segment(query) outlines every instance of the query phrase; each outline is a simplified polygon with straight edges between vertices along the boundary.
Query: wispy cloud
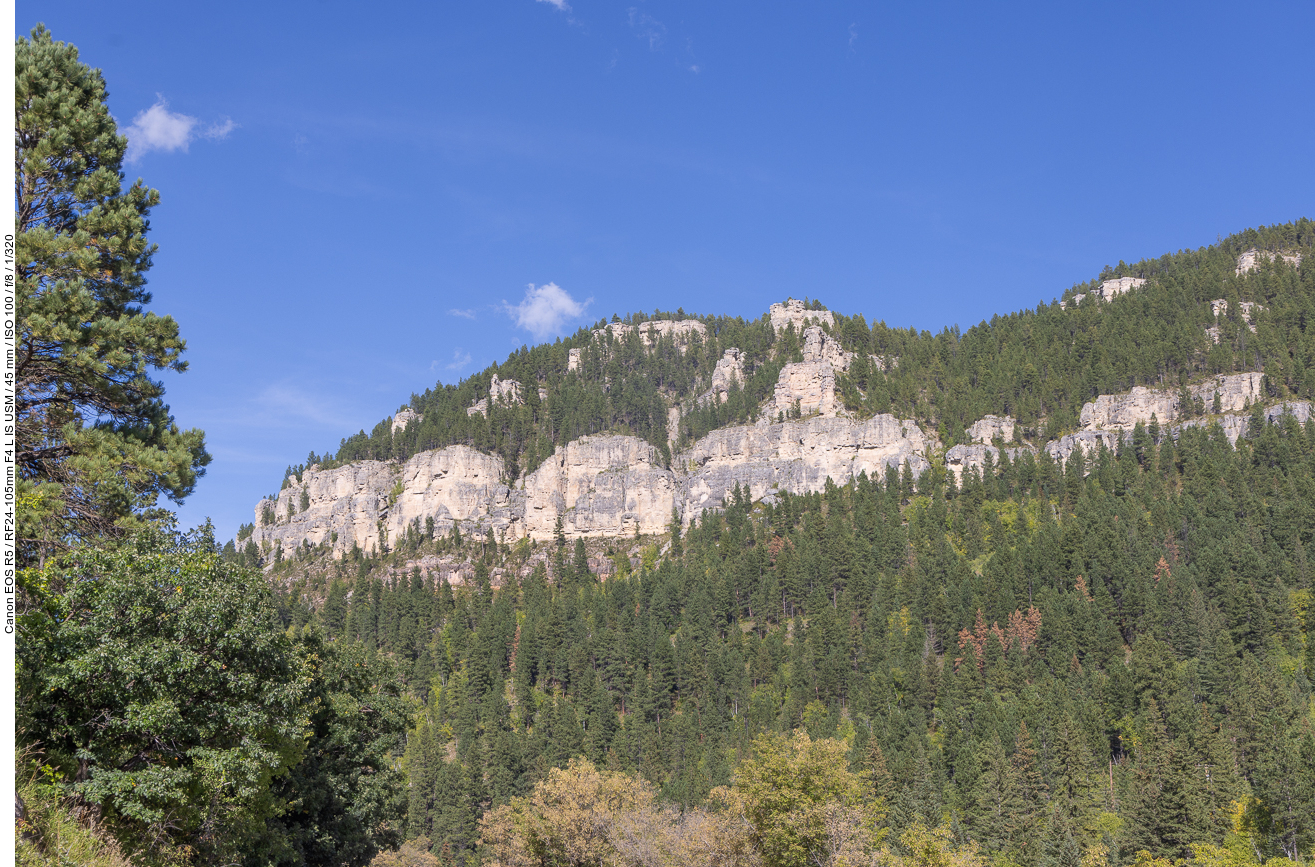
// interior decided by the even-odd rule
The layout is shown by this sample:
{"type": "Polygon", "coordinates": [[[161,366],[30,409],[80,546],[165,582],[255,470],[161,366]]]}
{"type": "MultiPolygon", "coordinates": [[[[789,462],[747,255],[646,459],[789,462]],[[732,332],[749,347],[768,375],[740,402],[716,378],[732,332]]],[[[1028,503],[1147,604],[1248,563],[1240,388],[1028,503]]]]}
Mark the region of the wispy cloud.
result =
{"type": "Polygon", "coordinates": [[[628,9],[630,28],[641,38],[647,40],[651,51],[657,51],[662,45],[667,33],[667,28],[663,23],[645,13],[641,12],[633,6],[628,9]]]}
{"type": "Polygon", "coordinates": [[[203,127],[198,118],[170,111],[164,98],[160,96],[153,106],[137,114],[132,123],[125,131],[129,141],[127,162],[135,162],[150,151],[174,152],[180,150],[187,153],[189,144],[197,138],[205,138],[215,140],[226,138],[237,126],[229,117],[220,122],[203,127]]]}
{"type": "Polygon", "coordinates": [[[476,319],[476,311],[473,309],[459,309],[453,308],[448,311],[448,315],[456,316],[473,320],[476,319]]]}
{"type": "Polygon", "coordinates": [[[580,303],[553,282],[537,287],[530,283],[524,298],[520,304],[514,306],[503,300],[503,307],[515,321],[517,326],[529,331],[537,338],[543,339],[560,332],[567,322],[582,315],[592,298],[580,303]]]}
{"type": "Polygon", "coordinates": [[[566,12],[570,12],[571,8],[565,0],[538,0],[538,2],[546,3],[552,6],[559,11],[566,12]]]}
{"type": "Polygon", "coordinates": [[[262,413],[269,413],[285,422],[292,421],[308,422],[335,428],[349,428],[354,420],[350,416],[344,415],[333,401],[320,394],[315,394],[287,384],[271,384],[262,389],[256,396],[254,401],[262,413]]]}
{"type": "Polygon", "coordinates": [[[849,35],[848,44],[849,47],[852,51],[858,39],[858,29],[856,23],[850,23],[848,30],[849,35]]]}
{"type": "Polygon", "coordinates": [[[687,57],[690,59],[685,68],[690,72],[696,74],[700,72],[702,68],[693,60],[694,56],[693,41],[691,37],[685,37],[685,49],[687,57]]]}
{"type": "MultiPolygon", "coordinates": [[[[469,352],[465,352],[460,347],[453,351],[453,360],[449,363],[443,366],[444,370],[460,371],[471,363],[472,358],[469,352]]],[[[431,370],[435,370],[439,362],[434,361],[431,365],[431,370]]]]}

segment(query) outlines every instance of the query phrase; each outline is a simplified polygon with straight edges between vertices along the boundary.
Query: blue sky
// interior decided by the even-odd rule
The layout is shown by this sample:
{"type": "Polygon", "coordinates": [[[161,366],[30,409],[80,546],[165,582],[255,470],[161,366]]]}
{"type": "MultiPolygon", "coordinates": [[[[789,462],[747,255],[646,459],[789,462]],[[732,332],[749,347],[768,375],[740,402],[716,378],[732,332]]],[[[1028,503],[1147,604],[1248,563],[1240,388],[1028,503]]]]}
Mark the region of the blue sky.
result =
{"type": "Polygon", "coordinates": [[[180,425],[205,429],[214,464],[179,514],[187,526],[212,518],[222,539],[232,535],[261,495],[277,489],[284,468],[375,422],[436,381],[455,382],[537,339],[616,313],[661,308],[756,317],[787,295],[817,297],[836,310],[934,330],[1045,302],[1109,264],[1205,245],[1240,228],[1315,216],[1315,124],[1310,86],[1315,3],[1282,3],[611,3],[514,0],[480,3],[98,3],[18,1],[17,33],[41,21],[106,75],[112,113],[135,140],[129,172],[162,192],[152,219],[154,309],[180,321],[192,370],[167,377],[168,399],[180,425]],[[521,313],[532,285],[547,316],[521,313]]]}

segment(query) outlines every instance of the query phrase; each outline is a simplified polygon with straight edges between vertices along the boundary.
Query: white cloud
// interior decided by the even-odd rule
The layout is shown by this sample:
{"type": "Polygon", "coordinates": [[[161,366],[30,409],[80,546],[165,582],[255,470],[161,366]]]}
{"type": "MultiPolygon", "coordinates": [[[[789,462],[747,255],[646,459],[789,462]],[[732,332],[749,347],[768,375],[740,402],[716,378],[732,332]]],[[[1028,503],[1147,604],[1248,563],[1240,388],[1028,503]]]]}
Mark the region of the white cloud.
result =
{"type": "Polygon", "coordinates": [[[167,107],[167,101],[161,96],[156,103],[148,109],[138,113],[129,127],[124,131],[129,140],[127,162],[135,162],[148,152],[157,150],[167,152],[182,151],[187,152],[190,142],[199,137],[211,139],[223,139],[237,126],[231,119],[225,118],[222,122],[201,128],[198,118],[170,111],[167,107]]]}
{"type": "Polygon", "coordinates": [[[569,294],[554,283],[550,282],[539,287],[529,284],[525,297],[520,304],[513,306],[504,301],[503,307],[515,320],[518,327],[528,330],[537,338],[544,339],[561,331],[566,322],[582,315],[592,298],[582,303],[575,300],[569,294]]]}
{"type": "Polygon", "coordinates": [[[476,313],[474,309],[459,309],[453,308],[448,311],[449,315],[461,317],[473,320],[476,319],[476,313]]]}
{"type": "Polygon", "coordinates": [[[537,1],[547,3],[559,11],[570,12],[571,8],[565,0],[539,0],[537,1]]]}

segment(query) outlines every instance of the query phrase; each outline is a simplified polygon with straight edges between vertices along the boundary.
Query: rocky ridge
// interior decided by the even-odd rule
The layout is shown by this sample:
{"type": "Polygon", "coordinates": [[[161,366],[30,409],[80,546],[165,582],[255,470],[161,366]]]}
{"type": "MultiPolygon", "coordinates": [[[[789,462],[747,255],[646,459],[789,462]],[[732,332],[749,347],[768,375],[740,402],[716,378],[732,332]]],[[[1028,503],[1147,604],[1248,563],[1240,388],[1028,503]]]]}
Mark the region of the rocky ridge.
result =
{"type": "Polygon", "coordinates": [[[810,324],[824,324],[834,327],[834,314],[827,310],[809,310],[801,300],[791,298],[784,302],[770,305],[769,312],[770,324],[775,332],[779,332],[792,324],[796,332],[801,332],[810,324]]]}
{"type": "MultiPolygon", "coordinates": [[[[384,550],[411,527],[433,532],[492,530],[504,539],[552,539],[558,526],[570,537],[600,538],[660,534],[669,528],[673,515],[686,525],[706,509],[720,509],[737,486],[756,499],[821,491],[829,479],[841,485],[858,476],[906,466],[916,475],[929,467],[942,448],[937,438],[912,422],[884,414],[860,421],[843,412],[835,382],[856,360],[822,325],[834,325],[834,316],[793,299],[770,307],[773,328],[799,328],[802,361],[784,364],[771,398],[763,404],[756,423],[715,430],[672,457],[669,467],[650,443],[630,435],[587,436],[561,446],[526,477],[510,478],[502,458],[461,445],[420,453],[403,462],[362,461],[328,470],[313,466],[287,481],[281,494],[258,503],[252,539],[263,551],[325,545],[338,557],[352,548],[384,550]]],[[[1076,450],[1116,449],[1137,424],[1157,422],[1165,435],[1176,436],[1185,428],[1218,422],[1231,443],[1246,431],[1250,407],[1264,399],[1261,372],[1217,376],[1184,389],[1136,387],[1125,393],[1099,396],[1082,406],[1079,430],[1045,443],[1017,443],[1018,425],[1013,417],[988,415],[966,429],[967,441],[942,453],[946,469],[959,479],[968,471],[1028,453],[1066,462],[1076,450]]],[[[595,340],[640,339],[648,348],[667,337],[683,349],[708,332],[698,320],[659,320],[632,325],[615,322],[593,332],[595,340]]],[[[695,404],[724,400],[733,386],[745,382],[748,355],[734,347],[724,350],[695,404]]],[[[522,383],[494,375],[487,396],[468,409],[470,414],[525,401],[522,383]]],[[[1139,277],[1106,281],[1097,293],[1104,301],[1146,283],[1139,277]]],[[[1312,416],[1310,403],[1291,402],[1265,410],[1271,419],[1290,411],[1302,424],[1312,416]]],[[[394,433],[423,418],[405,407],[391,419],[394,433]]],[[[682,409],[679,404],[668,409],[668,435],[674,449],[682,409]]],[[[1262,307],[1251,302],[1238,302],[1247,324],[1262,307]]],[[[1211,306],[1216,318],[1228,314],[1228,301],[1218,298],[1211,306]]],[[[578,369],[582,350],[572,349],[569,361],[578,369]]]]}
{"type": "MultiPolygon", "coordinates": [[[[594,341],[603,340],[609,333],[613,340],[624,340],[629,334],[637,332],[644,347],[651,349],[663,338],[670,337],[679,351],[683,353],[697,334],[701,338],[706,338],[706,326],[698,320],[651,320],[634,325],[618,322],[609,323],[604,328],[596,329],[592,332],[594,341]]],[[[568,350],[567,365],[568,372],[580,370],[583,348],[573,348],[568,350]]]]}
{"type": "Polygon", "coordinates": [[[699,396],[696,403],[701,404],[709,402],[715,399],[719,402],[724,402],[733,384],[743,385],[745,377],[744,364],[745,353],[736,347],[724,350],[723,356],[716,364],[710,378],[709,389],[699,396]]]}
{"type": "Polygon", "coordinates": [[[403,430],[413,421],[421,421],[423,416],[409,408],[404,408],[394,415],[391,425],[391,431],[395,434],[399,431],[403,430]]]}
{"type": "MultiPolygon", "coordinates": [[[[856,357],[855,353],[844,350],[838,340],[829,335],[818,325],[805,327],[803,334],[802,361],[789,363],[783,366],[772,399],[763,410],[762,423],[769,423],[775,420],[814,413],[833,418],[841,408],[836,393],[836,376],[848,371],[856,357]]],[[[884,364],[878,356],[870,356],[871,362],[884,371],[884,364]]]]}
{"type": "MultiPolygon", "coordinates": [[[[1106,430],[1130,430],[1138,423],[1149,424],[1153,418],[1161,425],[1171,424],[1183,414],[1179,394],[1171,390],[1134,387],[1129,393],[1117,395],[1102,395],[1084,405],[1080,414],[1080,425],[1085,431],[1106,430]]],[[[1193,399],[1202,401],[1207,411],[1213,411],[1215,397],[1219,399],[1218,413],[1238,413],[1249,409],[1251,404],[1261,399],[1263,374],[1258,371],[1240,374],[1215,376],[1203,383],[1191,386],[1186,390],[1193,399]]]]}

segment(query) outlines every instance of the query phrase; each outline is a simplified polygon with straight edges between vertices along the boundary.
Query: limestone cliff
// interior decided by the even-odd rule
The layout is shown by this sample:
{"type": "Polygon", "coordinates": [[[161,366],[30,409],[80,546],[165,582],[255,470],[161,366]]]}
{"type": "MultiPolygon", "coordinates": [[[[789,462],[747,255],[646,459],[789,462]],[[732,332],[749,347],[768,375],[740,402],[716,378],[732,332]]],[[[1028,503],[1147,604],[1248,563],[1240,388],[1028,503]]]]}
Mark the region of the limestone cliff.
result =
{"type": "MultiPolygon", "coordinates": [[[[1263,305],[1248,301],[1239,301],[1238,305],[1242,321],[1252,333],[1256,333],[1255,316],[1266,309],[1263,305]]],[[[1225,299],[1221,298],[1211,301],[1212,314],[1217,321],[1222,317],[1227,315],[1229,310],[1229,302],[1225,299]]],[[[1222,328],[1217,324],[1208,327],[1204,330],[1214,343],[1219,343],[1222,335],[1222,328]]]]}
{"type": "Polygon", "coordinates": [[[669,336],[679,350],[683,351],[696,335],[706,339],[706,326],[698,320],[650,320],[633,326],[628,324],[616,322],[608,324],[604,329],[595,330],[593,334],[595,339],[601,339],[605,331],[610,332],[614,340],[623,340],[632,332],[638,332],[641,341],[646,348],[652,348],[660,340],[669,336]]]}
{"type": "Polygon", "coordinates": [[[687,521],[706,508],[719,509],[736,484],[749,488],[751,498],[759,499],[773,491],[782,490],[796,494],[823,490],[828,477],[840,485],[865,472],[870,476],[883,473],[887,466],[901,467],[907,461],[915,475],[929,467],[928,457],[940,444],[912,422],[883,414],[862,421],[840,418],[812,418],[762,426],[737,426],[712,432],[672,460],[678,474],[683,477],[681,488],[683,500],[676,506],[687,521]]]}
{"type": "Polygon", "coordinates": [[[765,424],[780,418],[788,418],[795,414],[802,415],[819,414],[825,417],[834,417],[840,405],[837,400],[835,370],[827,361],[805,361],[785,364],[782,368],[775,389],[773,398],[763,412],[762,418],[765,424]]]}
{"type": "MultiPolygon", "coordinates": [[[[1177,420],[1181,414],[1178,392],[1172,390],[1135,387],[1129,393],[1116,395],[1102,395],[1084,405],[1080,414],[1080,423],[1083,429],[1090,431],[1107,429],[1130,430],[1138,423],[1149,424],[1153,414],[1159,424],[1166,425],[1177,420]]],[[[1263,374],[1258,371],[1238,374],[1215,376],[1203,383],[1188,387],[1188,393],[1192,398],[1201,400],[1207,411],[1212,411],[1216,395],[1219,399],[1219,413],[1241,413],[1263,397],[1261,386],[1263,374]]]]}
{"type": "MultiPolygon", "coordinates": [[[[258,502],[252,540],[264,554],[324,544],[339,556],[353,547],[381,550],[414,526],[447,533],[455,523],[468,533],[492,530],[503,539],[551,539],[559,519],[569,537],[623,537],[663,533],[675,514],[686,525],[706,509],[720,510],[737,485],[755,499],[820,491],[829,479],[841,485],[863,473],[874,476],[907,464],[915,475],[927,469],[941,444],[913,422],[885,414],[862,420],[835,416],[834,373],[821,342],[811,352],[814,360],[786,366],[777,390],[819,395],[814,414],[804,419],[723,428],[709,433],[664,466],[652,445],[634,436],[588,436],[564,445],[524,479],[508,481],[502,459],[461,445],[417,454],[403,464],[366,460],[326,471],[314,465],[290,481],[276,498],[258,502]],[[800,372],[816,371],[825,381],[799,384],[800,372]]],[[[1218,394],[1222,413],[1179,420],[1177,391],[1141,388],[1119,395],[1103,395],[1083,407],[1082,429],[1041,446],[1056,461],[1065,463],[1079,446],[1088,456],[1102,447],[1113,450],[1154,413],[1166,436],[1178,436],[1184,428],[1218,423],[1233,444],[1248,429],[1247,407],[1261,399],[1261,373],[1218,376],[1187,390],[1209,408],[1218,394]]],[[[968,469],[981,469],[988,455],[998,464],[1002,452],[991,440],[1014,440],[1016,425],[1008,416],[987,416],[968,428],[971,441],[944,452],[945,467],[959,480],[968,469]]],[[[1271,422],[1287,412],[1302,424],[1314,416],[1309,401],[1290,401],[1264,410],[1271,422]]],[[[1003,450],[1013,461],[1037,448],[1026,443],[1003,450]]],[[[505,400],[511,393],[504,382],[498,394],[505,400]]]]}
{"type": "MultiPolygon", "coordinates": [[[[508,406],[520,404],[524,402],[521,383],[513,379],[501,380],[496,373],[491,376],[489,397],[481,399],[467,409],[467,415],[472,416],[476,414],[487,414],[490,405],[501,405],[508,406]]],[[[541,396],[545,393],[543,389],[538,389],[541,396]]]]}
{"type": "Polygon", "coordinates": [[[552,457],[526,478],[523,486],[524,502],[522,518],[515,535],[527,535],[536,540],[552,539],[558,517],[562,520],[564,531],[572,536],[615,536],[660,533],[670,524],[676,482],[671,471],[661,467],[654,447],[633,436],[583,437],[557,449],[552,457]]]}
{"type": "Polygon", "coordinates": [[[731,348],[724,351],[723,356],[716,364],[710,379],[710,387],[699,399],[700,404],[716,398],[720,402],[724,402],[733,384],[743,385],[745,377],[744,364],[745,355],[739,348],[731,348]]]}
{"type": "Polygon", "coordinates": [[[844,351],[838,341],[826,334],[820,326],[812,325],[803,330],[802,361],[789,363],[783,366],[771,400],[763,411],[762,418],[767,424],[779,418],[788,418],[797,410],[799,415],[819,414],[825,417],[835,417],[840,407],[836,394],[836,376],[848,369],[854,358],[854,353],[844,351]]]}
{"type": "Polygon", "coordinates": [[[1089,293],[1077,293],[1069,302],[1061,302],[1061,308],[1066,308],[1071,305],[1077,305],[1089,295],[1100,301],[1107,302],[1133,289],[1141,287],[1147,282],[1145,278],[1122,277],[1103,281],[1100,286],[1089,293]]]}
{"type": "Polygon", "coordinates": [[[653,446],[633,436],[586,436],[557,449],[547,461],[514,486],[506,484],[502,459],[461,446],[420,453],[401,465],[370,460],[330,470],[307,469],[299,482],[294,479],[275,499],[257,503],[253,542],[266,553],[325,543],[338,557],[355,545],[364,550],[384,548],[413,525],[424,527],[431,518],[437,531],[447,532],[455,522],[467,532],[491,529],[505,538],[551,539],[559,518],[568,537],[616,537],[665,532],[674,513],[687,524],[707,508],[718,509],[737,484],[758,498],[780,490],[798,494],[823,490],[828,477],[842,485],[862,472],[872,475],[908,462],[915,474],[925,469],[937,443],[910,421],[882,414],[863,421],[835,418],[815,418],[763,426],[739,426],[714,431],[674,458],[672,468],[663,467],[653,446]]]}
{"type": "Polygon", "coordinates": [[[394,417],[392,421],[391,430],[393,434],[405,430],[408,424],[422,420],[423,416],[415,412],[409,408],[402,408],[394,417]]]}
{"type": "MultiPolygon", "coordinates": [[[[989,454],[993,465],[998,466],[1000,462],[1001,449],[988,444],[975,443],[955,445],[945,452],[945,468],[953,475],[957,483],[962,481],[963,473],[973,468],[980,473],[985,464],[986,458],[989,454]]],[[[1008,447],[1003,450],[1014,461],[1025,452],[1035,454],[1035,449],[1030,446],[1008,447]]]]}

